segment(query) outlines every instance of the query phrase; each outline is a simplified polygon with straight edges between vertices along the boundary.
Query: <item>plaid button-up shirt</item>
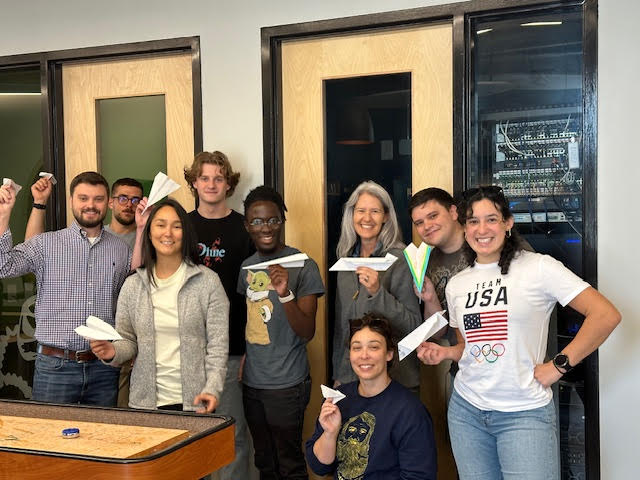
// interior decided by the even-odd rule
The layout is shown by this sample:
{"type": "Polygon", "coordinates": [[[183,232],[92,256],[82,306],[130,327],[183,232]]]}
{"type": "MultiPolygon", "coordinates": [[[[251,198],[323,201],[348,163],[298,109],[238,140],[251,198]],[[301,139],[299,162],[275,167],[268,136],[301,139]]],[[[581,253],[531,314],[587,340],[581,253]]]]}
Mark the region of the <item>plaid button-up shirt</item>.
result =
{"type": "Polygon", "coordinates": [[[75,220],[70,227],[53,232],[46,232],[12,248],[12,237],[9,228],[0,237],[0,278],[15,277],[30,273],[35,273],[38,292],[35,306],[36,338],[39,343],[71,350],[84,350],[89,348],[88,341],[76,334],[74,328],[84,323],[89,315],[97,316],[111,325],[115,325],[115,315],[118,293],[130,269],[130,251],[126,243],[104,229],[92,245],[85,232],[75,220]]]}

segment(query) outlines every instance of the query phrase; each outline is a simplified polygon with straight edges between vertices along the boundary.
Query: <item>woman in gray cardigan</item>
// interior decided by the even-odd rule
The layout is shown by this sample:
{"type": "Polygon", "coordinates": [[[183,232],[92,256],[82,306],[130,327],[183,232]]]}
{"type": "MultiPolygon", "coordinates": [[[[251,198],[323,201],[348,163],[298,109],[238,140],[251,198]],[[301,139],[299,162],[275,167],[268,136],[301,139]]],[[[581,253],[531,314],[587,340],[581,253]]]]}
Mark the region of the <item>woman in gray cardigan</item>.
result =
{"type": "MultiPolygon", "coordinates": [[[[383,187],[372,181],[366,181],[357,186],[345,205],[340,236],[337,248],[337,257],[384,257],[388,252],[398,258],[387,271],[377,271],[367,267],[359,267],[355,272],[347,271],[338,272],[337,279],[333,353],[333,377],[335,383],[347,383],[357,379],[350,365],[348,353],[349,320],[363,317],[366,313],[374,312],[388,318],[397,341],[417,327],[422,321],[418,301],[413,290],[411,274],[402,252],[404,247],[394,208],[390,197],[383,187]]],[[[417,392],[419,387],[419,362],[413,353],[390,371],[391,377],[405,386],[417,392]]]]}
{"type": "Polygon", "coordinates": [[[112,342],[92,340],[91,347],[95,355],[106,363],[117,366],[135,358],[131,377],[129,406],[133,408],[150,409],[194,410],[201,413],[209,413],[215,410],[222,392],[226,371],[229,302],[217,274],[205,267],[197,264],[198,252],[194,233],[186,212],[176,200],[166,199],[153,208],[144,230],[142,250],[144,265],[126,280],[119,294],[116,316],[116,329],[124,339],[112,342]]]}

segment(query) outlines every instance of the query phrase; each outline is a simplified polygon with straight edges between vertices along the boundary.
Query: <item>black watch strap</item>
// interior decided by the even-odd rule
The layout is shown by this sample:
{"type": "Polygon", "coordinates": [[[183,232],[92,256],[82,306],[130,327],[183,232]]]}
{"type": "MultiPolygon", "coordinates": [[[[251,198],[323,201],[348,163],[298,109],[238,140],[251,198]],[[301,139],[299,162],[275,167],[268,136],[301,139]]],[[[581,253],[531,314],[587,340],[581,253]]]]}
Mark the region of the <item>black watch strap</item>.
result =
{"type": "Polygon", "coordinates": [[[32,206],[37,209],[41,210],[45,210],[46,209],[46,205],[34,202],[32,206]]]}

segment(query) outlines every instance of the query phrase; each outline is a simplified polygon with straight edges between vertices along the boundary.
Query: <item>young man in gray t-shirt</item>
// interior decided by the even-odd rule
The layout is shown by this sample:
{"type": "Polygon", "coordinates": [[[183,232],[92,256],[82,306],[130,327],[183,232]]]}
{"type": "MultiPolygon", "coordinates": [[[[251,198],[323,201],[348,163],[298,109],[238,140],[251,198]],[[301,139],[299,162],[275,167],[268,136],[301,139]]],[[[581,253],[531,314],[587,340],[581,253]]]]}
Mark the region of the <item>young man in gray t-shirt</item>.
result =
{"type": "MultiPolygon", "coordinates": [[[[246,419],[254,441],[256,467],[261,471],[261,478],[308,479],[306,465],[301,446],[304,412],[309,400],[311,384],[305,344],[312,339],[315,332],[315,318],[318,298],[325,293],[317,264],[309,258],[300,268],[286,268],[277,264],[261,269],[241,270],[237,292],[246,295],[247,310],[246,341],[246,357],[243,374],[243,398],[246,419]]],[[[251,191],[245,200],[245,225],[258,251],[243,262],[243,266],[269,261],[299,253],[297,249],[285,245],[281,237],[286,208],[281,196],[270,187],[262,186],[251,191]]]]}

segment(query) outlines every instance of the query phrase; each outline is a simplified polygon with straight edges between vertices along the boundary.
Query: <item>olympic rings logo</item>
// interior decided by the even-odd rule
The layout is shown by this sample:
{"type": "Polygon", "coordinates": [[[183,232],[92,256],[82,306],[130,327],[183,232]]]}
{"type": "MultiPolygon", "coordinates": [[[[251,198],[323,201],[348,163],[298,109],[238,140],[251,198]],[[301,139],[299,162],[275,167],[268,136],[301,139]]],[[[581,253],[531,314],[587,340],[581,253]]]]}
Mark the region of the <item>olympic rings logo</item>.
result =
{"type": "Polygon", "coordinates": [[[491,345],[487,343],[481,347],[475,344],[470,348],[470,353],[479,364],[486,360],[489,363],[495,363],[499,357],[503,356],[505,352],[505,347],[502,343],[498,343],[491,345]]]}

